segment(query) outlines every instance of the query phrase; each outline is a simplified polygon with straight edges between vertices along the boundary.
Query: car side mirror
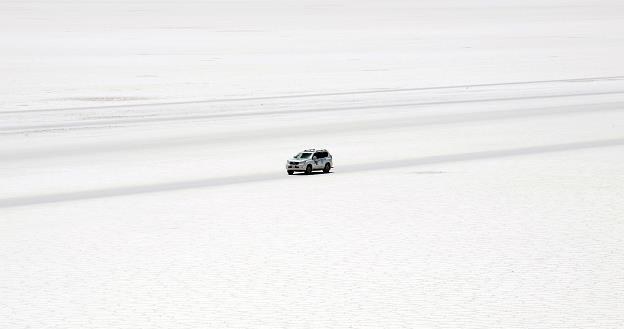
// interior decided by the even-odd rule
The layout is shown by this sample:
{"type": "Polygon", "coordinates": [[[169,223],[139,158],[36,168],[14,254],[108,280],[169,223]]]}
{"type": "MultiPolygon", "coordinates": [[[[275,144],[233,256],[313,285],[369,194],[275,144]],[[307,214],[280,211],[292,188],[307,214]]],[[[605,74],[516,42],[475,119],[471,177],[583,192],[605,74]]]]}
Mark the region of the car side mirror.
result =
{"type": "Polygon", "coordinates": [[[311,159],[316,160],[318,159],[317,156],[312,156],[314,157],[311,159]]]}

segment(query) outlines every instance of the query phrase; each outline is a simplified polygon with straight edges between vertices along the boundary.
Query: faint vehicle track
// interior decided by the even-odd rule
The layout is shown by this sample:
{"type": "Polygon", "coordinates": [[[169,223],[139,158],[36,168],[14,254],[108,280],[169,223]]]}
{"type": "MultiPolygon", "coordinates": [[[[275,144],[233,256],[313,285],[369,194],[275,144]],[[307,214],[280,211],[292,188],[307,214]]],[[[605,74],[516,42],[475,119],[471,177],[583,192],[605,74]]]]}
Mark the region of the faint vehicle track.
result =
{"type": "Polygon", "coordinates": [[[39,132],[86,128],[96,128],[117,126],[121,126],[131,124],[141,124],[171,122],[190,121],[228,118],[302,114],[329,112],[350,111],[389,108],[399,108],[470,103],[480,103],[525,100],[547,99],[572,97],[613,95],[624,94],[624,90],[620,91],[612,91],[547,95],[529,96],[518,96],[477,99],[466,99],[439,101],[373,105],[317,108],[298,110],[278,110],[247,112],[214,114],[148,117],[110,119],[110,117],[100,119],[82,120],[57,124],[28,125],[18,126],[8,126],[0,128],[0,134],[20,134],[30,132],[39,132]]]}
{"type": "Polygon", "coordinates": [[[5,114],[38,113],[51,112],[95,110],[158,106],[200,104],[209,103],[234,102],[270,100],[281,99],[306,98],[311,98],[333,96],[358,95],[392,93],[418,91],[476,88],[489,87],[544,84],[556,83],[585,82],[612,80],[623,80],[624,76],[609,76],[605,77],[591,77],[566,79],[544,80],[494,83],[454,85],[410,88],[402,88],[371,90],[349,91],[341,92],[319,93],[300,94],[269,96],[229,98],[196,100],[192,101],[162,102],[119,105],[90,106],[31,110],[9,111],[0,111],[0,115],[5,114]]]}
{"type": "Polygon", "coordinates": [[[559,115],[579,113],[620,111],[624,109],[624,102],[574,105],[498,111],[487,111],[418,116],[414,117],[400,117],[388,119],[361,120],[354,120],[349,122],[327,123],[322,126],[296,125],[271,131],[265,129],[255,130],[245,130],[223,133],[210,133],[188,137],[149,139],[151,140],[128,140],[121,143],[117,141],[87,146],[80,145],[52,147],[48,146],[44,149],[13,150],[5,153],[0,152],[0,156],[5,162],[29,159],[82,155],[106,152],[117,152],[121,151],[169,148],[176,148],[185,146],[204,145],[254,141],[265,139],[281,138],[286,134],[304,133],[308,134],[319,133],[329,133],[336,134],[367,131],[452,124],[471,122],[479,122],[559,115]]]}

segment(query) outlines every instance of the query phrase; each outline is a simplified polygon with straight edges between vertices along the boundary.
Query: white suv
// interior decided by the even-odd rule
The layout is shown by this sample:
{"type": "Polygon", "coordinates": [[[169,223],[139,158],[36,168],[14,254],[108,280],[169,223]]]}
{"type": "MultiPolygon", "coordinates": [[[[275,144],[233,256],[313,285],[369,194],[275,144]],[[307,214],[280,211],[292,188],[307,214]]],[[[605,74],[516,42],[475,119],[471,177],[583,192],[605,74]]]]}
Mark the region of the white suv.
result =
{"type": "Polygon", "coordinates": [[[333,165],[332,156],[327,150],[323,149],[316,150],[314,149],[309,149],[299,153],[292,158],[286,161],[287,174],[291,175],[295,172],[305,172],[305,174],[310,174],[316,170],[321,170],[325,173],[329,173],[333,165]]]}

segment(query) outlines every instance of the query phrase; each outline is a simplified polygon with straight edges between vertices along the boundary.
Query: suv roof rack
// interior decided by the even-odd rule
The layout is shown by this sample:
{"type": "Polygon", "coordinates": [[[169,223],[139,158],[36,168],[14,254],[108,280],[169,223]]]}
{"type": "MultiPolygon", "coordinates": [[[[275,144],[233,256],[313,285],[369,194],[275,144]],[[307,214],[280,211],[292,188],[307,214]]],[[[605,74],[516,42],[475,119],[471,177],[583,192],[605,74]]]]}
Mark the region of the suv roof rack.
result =
{"type": "Polygon", "coordinates": [[[305,152],[309,152],[322,151],[328,151],[325,149],[307,149],[303,151],[305,152]]]}

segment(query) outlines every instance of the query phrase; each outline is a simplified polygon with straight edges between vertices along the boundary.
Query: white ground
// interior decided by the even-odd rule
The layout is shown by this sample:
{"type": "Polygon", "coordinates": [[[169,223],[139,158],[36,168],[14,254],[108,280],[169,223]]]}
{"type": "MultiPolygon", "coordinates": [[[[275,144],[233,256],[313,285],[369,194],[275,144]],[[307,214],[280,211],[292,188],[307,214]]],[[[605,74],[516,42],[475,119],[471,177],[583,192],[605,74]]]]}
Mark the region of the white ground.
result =
{"type": "Polygon", "coordinates": [[[104,2],[72,0],[58,2],[0,1],[0,328],[624,328],[624,33],[624,5],[619,1],[262,1],[104,2]],[[284,161],[302,148],[326,147],[334,154],[336,168],[330,175],[286,176],[284,161]]]}

